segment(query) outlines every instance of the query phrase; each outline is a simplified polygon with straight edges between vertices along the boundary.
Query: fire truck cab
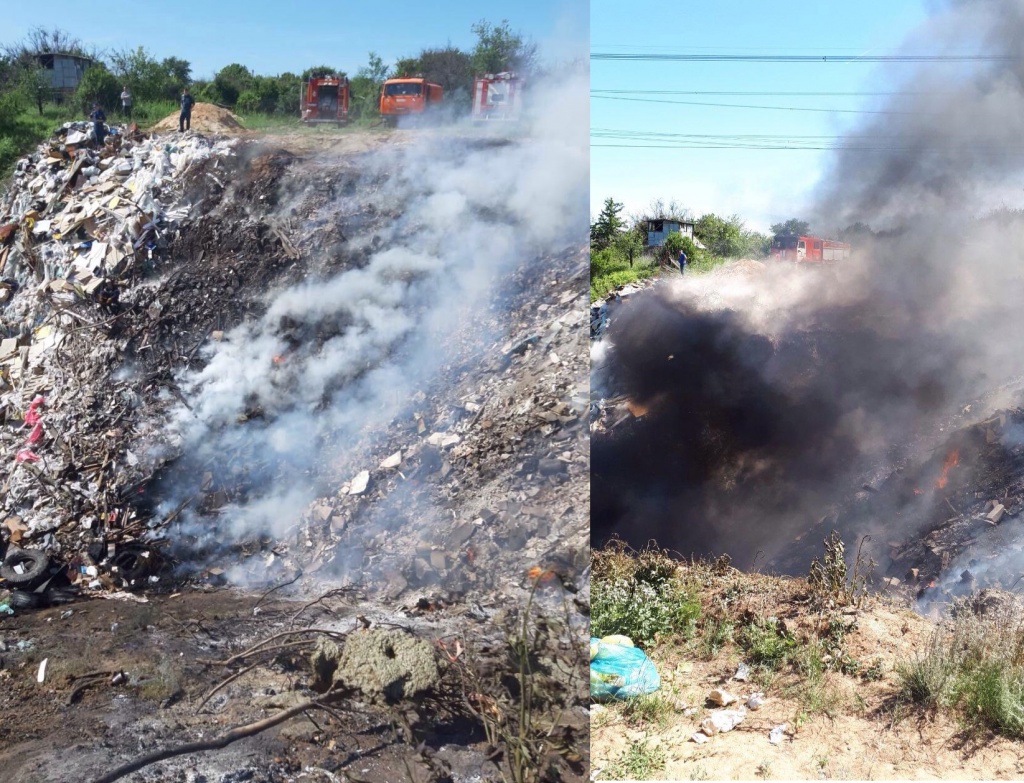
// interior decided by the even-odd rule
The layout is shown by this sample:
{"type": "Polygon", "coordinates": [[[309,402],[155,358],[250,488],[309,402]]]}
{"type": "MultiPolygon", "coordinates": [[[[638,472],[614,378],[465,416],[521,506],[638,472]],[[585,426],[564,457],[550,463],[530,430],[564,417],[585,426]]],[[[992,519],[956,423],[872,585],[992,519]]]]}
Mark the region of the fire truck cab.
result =
{"type": "Polygon", "coordinates": [[[441,102],[444,93],[441,85],[429,82],[422,77],[400,77],[386,80],[381,88],[379,111],[384,124],[395,125],[401,116],[421,114],[429,107],[441,102]]]}
{"type": "Polygon", "coordinates": [[[495,121],[513,121],[519,119],[521,108],[521,95],[523,80],[511,71],[494,74],[485,74],[474,78],[472,117],[474,122],[495,121]]]}
{"type": "Polygon", "coordinates": [[[308,124],[330,122],[341,125],[348,122],[349,100],[349,82],[347,78],[336,75],[312,75],[304,86],[304,92],[300,102],[301,121],[308,124]]]}
{"type": "Polygon", "coordinates": [[[773,240],[769,253],[771,259],[784,260],[803,263],[830,263],[848,259],[851,252],[851,246],[847,243],[830,240],[808,235],[777,235],[773,240]]]}

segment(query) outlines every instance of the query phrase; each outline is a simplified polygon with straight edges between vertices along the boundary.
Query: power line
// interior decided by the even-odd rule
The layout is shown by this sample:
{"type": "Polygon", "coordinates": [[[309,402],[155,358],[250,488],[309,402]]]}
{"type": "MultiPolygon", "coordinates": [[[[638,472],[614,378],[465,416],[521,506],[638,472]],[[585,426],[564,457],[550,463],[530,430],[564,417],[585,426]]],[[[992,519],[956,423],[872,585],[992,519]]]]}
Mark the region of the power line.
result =
{"type": "Polygon", "coordinates": [[[592,95],[591,97],[596,99],[668,104],[728,108],[754,109],[823,113],[839,113],[885,115],[922,115],[927,113],[921,112],[878,110],[845,109],[814,107],[771,106],[744,104],[693,101],[647,98],[632,98],[623,96],[603,95],[592,95]]]}
{"type": "MultiPolygon", "coordinates": [[[[693,134],[607,129],[596,128],[590,133],[593,140],[629,142],[620,144],[592,143],[591,147],[612,147],[666,149],[840,150],[902,153],[921,150],[921,146],[901,135],[877,135],[858,137],[827,135],[743,134],[693,134]]],[[[1010,152],[1015,154],[1024,149],[1010,148],[998,144],[984,145],[966,143],[942,148],[942,153],[959,154],[968,151],[1010,152]]]]}
{"type": "Polygon", "coordinates": [[[636,61],[692,62],[749,62],[768,63],[887,62],[920,63],[951,62],[1017,62],[1022,58],[1004,55],[987,55],[975,54],[953,55],[846,55],[832,54],[810,55],[765,55],[743,54],[697,54],[643,53],[639,52],[623,53],[594,52],[589,56],[593,60],[636,61]]]}
{"type": "Polygon", "coordinates": [[[590,92],[592,96],[608,94],[645,95],[680,95],[748,97],[755,96],[817,97],[908,96],[933,95],[953,95],[956,91],[850,91],[846,92],[826,91],[714,91],[692,90],[648,90],[626,89],[609,89],[591,88],[590,92]]]}

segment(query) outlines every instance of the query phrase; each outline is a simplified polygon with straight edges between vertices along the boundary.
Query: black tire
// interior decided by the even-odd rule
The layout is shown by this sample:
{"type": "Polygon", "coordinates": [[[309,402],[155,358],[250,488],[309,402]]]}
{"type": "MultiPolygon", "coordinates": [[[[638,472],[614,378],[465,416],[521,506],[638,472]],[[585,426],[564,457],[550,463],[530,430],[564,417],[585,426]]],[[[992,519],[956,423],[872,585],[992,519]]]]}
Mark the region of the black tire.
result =
{"type": "Polygon", "coordinates": [[[20,612],[42,608],[46,603],[44,597],[36,593],[17,590],[9,592],[8,605],[16,612],[20,612]]]}
{"type": "Polygon", "coordinates": [[[0,568],[0,576],[11,586],[29,587],[40,582],[46,575],[49,565],[49,557],[41,551],[13,548],[8,551],[4,561],[0,568]],[[15,568],[20,567],[21,573],[15,568]]]}

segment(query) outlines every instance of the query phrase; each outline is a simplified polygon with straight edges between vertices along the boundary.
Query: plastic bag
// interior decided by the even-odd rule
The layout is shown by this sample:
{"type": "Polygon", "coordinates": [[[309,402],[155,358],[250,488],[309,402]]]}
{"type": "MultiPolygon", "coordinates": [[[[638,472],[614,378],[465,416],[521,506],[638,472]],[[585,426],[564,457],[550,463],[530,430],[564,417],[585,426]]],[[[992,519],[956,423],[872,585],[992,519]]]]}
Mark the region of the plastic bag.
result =
{"type": "Polygon", "coordinates": [[[654,692],[660,687],[660,678],[652,661],[639,648],[606,642],[595,638],[591,638],[592,657],[590,671],[590,696],[596,700],[624,699],[654,692]]]}

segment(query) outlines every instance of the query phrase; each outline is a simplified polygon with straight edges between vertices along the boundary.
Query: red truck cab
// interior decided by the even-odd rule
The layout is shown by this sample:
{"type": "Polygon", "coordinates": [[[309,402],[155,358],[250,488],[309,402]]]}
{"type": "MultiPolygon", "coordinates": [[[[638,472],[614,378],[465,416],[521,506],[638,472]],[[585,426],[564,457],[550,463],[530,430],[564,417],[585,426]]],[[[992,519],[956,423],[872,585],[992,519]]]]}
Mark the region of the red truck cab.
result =
{"type": "Polygon", "coordinates": [[[851,251],[851,246],[847,243],[829,240],[809,235],[797,235],[778,235],[774,237],[769,253],[769,258],[804,263],[831,263],[849,258],[851,251]]]}
{"type": "Polygon", "coordinates": [[[403,77],[385,80],[381,90],[379,110],[382,120],[387,124],[396,125],[399,117],[424,113],[427,108],[441,102],[443,91],[441,85],[429,82],[421,77],[403,77]]]}

